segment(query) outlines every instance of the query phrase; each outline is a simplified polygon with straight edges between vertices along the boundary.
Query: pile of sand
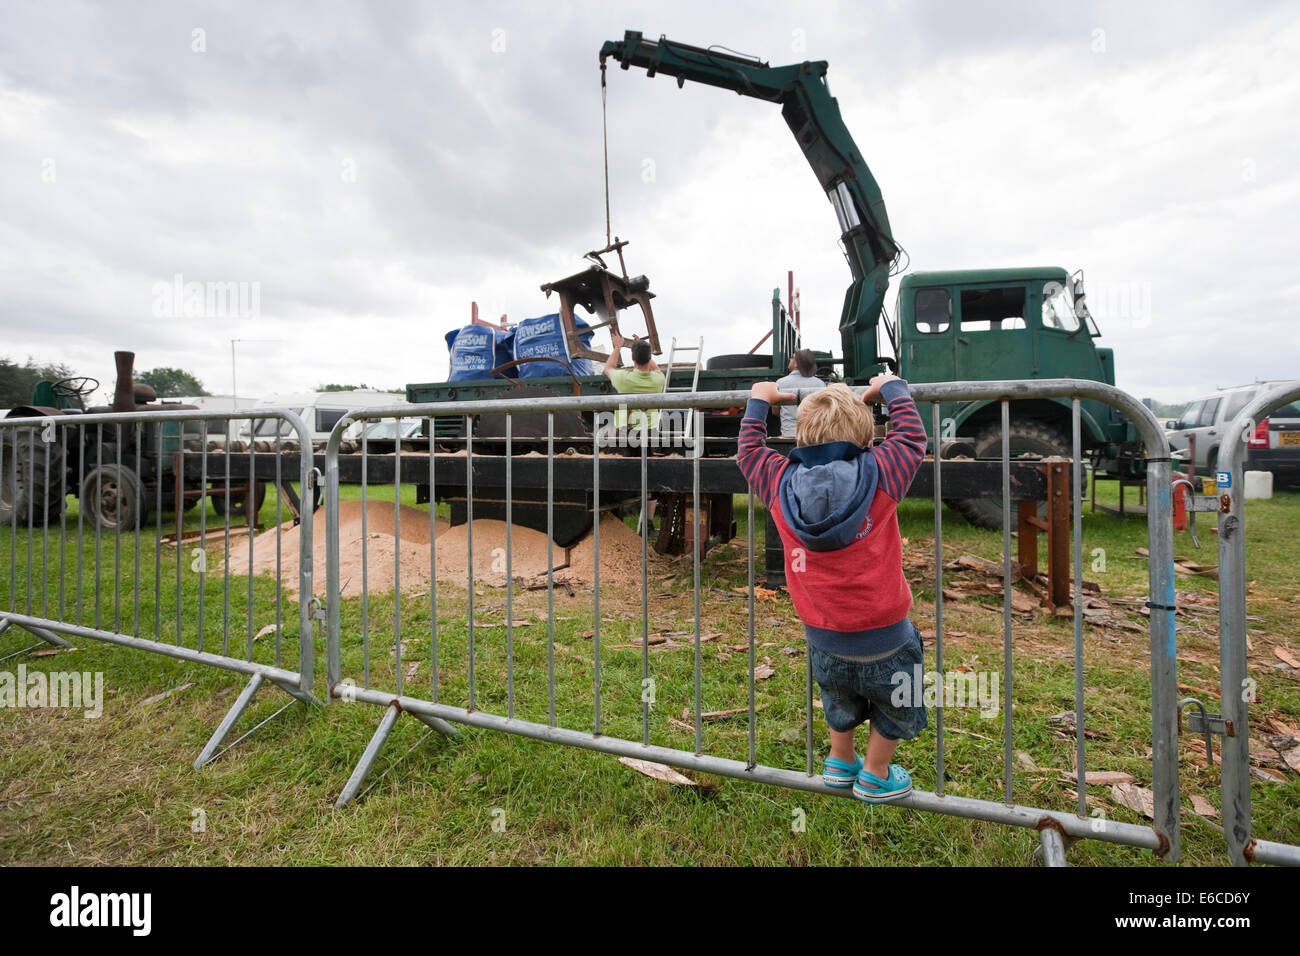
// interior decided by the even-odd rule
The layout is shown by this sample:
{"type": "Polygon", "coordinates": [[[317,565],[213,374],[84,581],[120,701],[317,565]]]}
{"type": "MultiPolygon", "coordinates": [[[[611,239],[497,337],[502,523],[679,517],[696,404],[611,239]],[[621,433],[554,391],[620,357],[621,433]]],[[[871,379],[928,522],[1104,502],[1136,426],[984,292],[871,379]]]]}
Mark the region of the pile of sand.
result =
{"type": "MultiPolygon", "coordinates": [[[[357,596],[362,592],[364,542],[366,588],[375,595],[394,591],[400,563],[400,585],[403,593],[426,592],[430,585],[429,517],[427,510],[402,505],[400,556],[398,560],[393,504],[389,502],[369,501],[365,510],[366,529],[363,537],[361,501],[346,501],[339,508],[339,580],[343,598],[357,596]]],[[[639,580],[642,539],[616,516],[605,514],[600,525],[600,572],[603,583],[639,580]]],[[[506,523],[500,520],[478,519],[473,522],[473,573],[475,582],[498,587],[506,585],[506,523]]],[[[438,582],[465,586],[469,581],[469,525],[450,526],[438,517],[434,528],[438,582]]],[[[515,578],[543,578],[547,570],[547,539],[545,533],[517,525],[511,531],[511,575],[515,578]]],[[[281,584],[290,595],[297,593],[300,527],[288,523],[280,528],[281,584]]],[[[584,581],[593,580],[595,561],[593,537],[589,535],[569,549],[569,566],[557,572],[561,576],[584,581]]],[[[324,509],[315,513],[313,525],[313,575],[315,591],[324,594],[326,579],[326,542],[324,509]]],[[[274,574],[276,566],[276,531],[273,527],[255,536],[251,567],[254,574],[274,574]]],[[[250,573],[247,547],[232,550],[228,567],[232,576],[250,573]]],[[[565,563],[565,549],[555,546],[552,551],[557,568],[565,563]]]]}
{"type": "MultiPolygon", "coordinates": [[[[640,536],[614,515],[605,512],[600,523],[600,576],[602,583],[640,582],[642,544],[640,536]]],[[[589,534],[570,548],[568,575],[589,582],[594,579],[595,557],[594,535],[589,534]]],[[[652,538],[647,544],[648,560],[652,568],[657,557],[652,538]]]]}

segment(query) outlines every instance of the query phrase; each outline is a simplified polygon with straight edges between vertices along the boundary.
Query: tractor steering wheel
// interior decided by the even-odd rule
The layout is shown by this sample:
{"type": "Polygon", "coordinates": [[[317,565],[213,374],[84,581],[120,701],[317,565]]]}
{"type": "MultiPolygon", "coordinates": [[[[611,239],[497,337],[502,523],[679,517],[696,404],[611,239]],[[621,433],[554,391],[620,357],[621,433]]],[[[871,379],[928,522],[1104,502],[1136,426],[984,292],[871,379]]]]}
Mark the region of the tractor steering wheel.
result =
{"type": "Polygon", "coordinates": [[[51,383],[51,389],[57,396],[67,399],[80,399],[94,392],[100,385],[99,381],[87,376],[63,378],[51,383]]]}

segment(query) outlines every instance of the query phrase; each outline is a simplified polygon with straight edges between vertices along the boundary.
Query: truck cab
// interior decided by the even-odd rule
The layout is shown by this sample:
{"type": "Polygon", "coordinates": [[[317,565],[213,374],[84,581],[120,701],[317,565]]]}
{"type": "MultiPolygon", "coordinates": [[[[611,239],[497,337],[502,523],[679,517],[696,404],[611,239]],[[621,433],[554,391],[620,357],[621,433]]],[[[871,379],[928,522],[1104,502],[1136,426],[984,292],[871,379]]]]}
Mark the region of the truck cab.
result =
{"type": "MultiPolygon", "coordinates": [[[[1070,378],[1114,384],[1113,350],[1096,346],[1093,340],[1100,334],[1086,307],[1081,273],[1071,277],[1060,267],[1025,268],[915,272],[901,279],[896,327],[884,326],[882,330],[898,364],[898,374],[912,383],[1070,378]]],[[[943,438],[977,432],[981,426],[1000,419],[997,402],[954,402],[942,406],[943,438]]],[[[1101,403],[1085,400],[1081,407],[1084,447],[1124,437],[1121,418],[1101,403]]],[[[1029,408],[1036,403],[1017,402],[1012,414],[1041,421],[1068,438],[1070,403],[1044,400],[1041,408],[1029,408]]]]}

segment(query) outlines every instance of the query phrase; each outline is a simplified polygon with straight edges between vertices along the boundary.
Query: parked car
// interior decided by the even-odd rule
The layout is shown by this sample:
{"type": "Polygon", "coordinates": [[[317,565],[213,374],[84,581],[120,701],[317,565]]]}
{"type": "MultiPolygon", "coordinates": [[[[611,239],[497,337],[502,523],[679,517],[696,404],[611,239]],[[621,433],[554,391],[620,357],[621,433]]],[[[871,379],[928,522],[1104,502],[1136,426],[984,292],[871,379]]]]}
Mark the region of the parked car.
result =
{"type": "MultiPolygon", "coordinates": [[[[1224,389],[1191,403],[1177,420],[1167,427],[1171,449],[1182,458],[1188,458],[1191,438],[1195,437],[1195,467],[1198,474],[1208,475],[1216,469],[1221,443],[1232,438],[1227,427],[1243,408],[1262,392],[1274,390],[1282,382],[1264,382],[1224,389]]],[[[1273,472],[1275,482],[1280,485],[1300,483],[1300,403],[1290,403],[1258,422],[1248,442],[1246,470],[1266,470],[1273,472]]]]}

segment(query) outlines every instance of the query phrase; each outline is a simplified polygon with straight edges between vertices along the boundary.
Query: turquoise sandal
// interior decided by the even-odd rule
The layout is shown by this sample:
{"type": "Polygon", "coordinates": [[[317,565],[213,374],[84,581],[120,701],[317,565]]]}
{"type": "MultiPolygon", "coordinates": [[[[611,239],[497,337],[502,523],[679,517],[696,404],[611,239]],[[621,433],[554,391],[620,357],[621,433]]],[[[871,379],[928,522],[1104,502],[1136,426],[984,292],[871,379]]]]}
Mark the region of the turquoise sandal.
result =
{"type": "Polygon", "coordinates": [[[847,789],[853,786],[855,781],[863,767],[863,760],[858,757],[852,765],[833,757],[828,757],[824,764],[822,778],[825,785],[831,788],[840,789],[847,789]]]}
{"type": "Polygon", "coordinates": [[[888,778],[882,779],[863,768],[859,773],[853,786],[853,793],[856,798],[871,803],[884,803],[899,799],[912,791],[912,781],[907,771],[897,764],[890,764],[888,778]]]}

